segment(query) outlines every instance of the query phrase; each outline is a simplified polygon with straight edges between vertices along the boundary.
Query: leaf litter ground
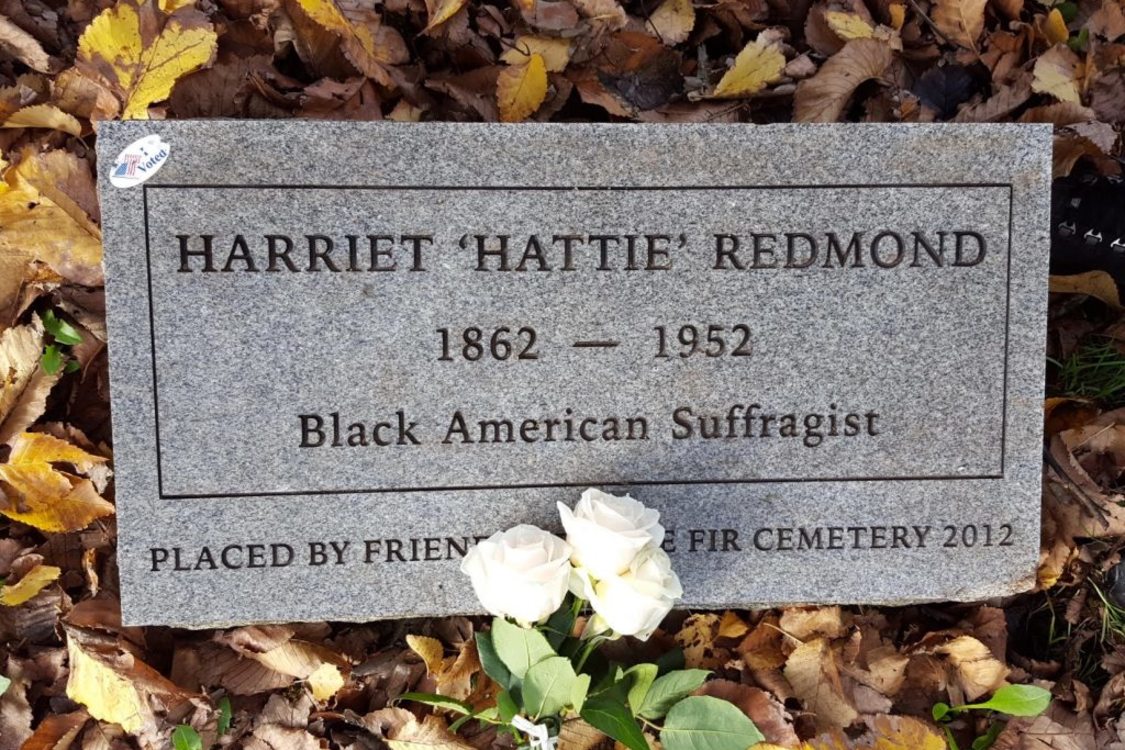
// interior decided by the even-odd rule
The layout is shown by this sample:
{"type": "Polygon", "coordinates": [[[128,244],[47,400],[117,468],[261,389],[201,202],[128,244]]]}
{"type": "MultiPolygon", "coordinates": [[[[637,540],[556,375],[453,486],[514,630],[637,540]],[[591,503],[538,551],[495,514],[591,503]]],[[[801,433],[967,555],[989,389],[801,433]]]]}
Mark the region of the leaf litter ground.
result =
{"type": "MultiPolygon", "coordinates": [[[[769,748],[907,750],[991,746],[1000,750],[1125,750],[1125,493],[1125,324],[1118,288],[1125,275],[1110,242],[1121,235],[1120,128],[1125,119],[1125,6],[1117,0],[197,0],[0,0],[0,529],[0,750],[110,750],[172,747],[175,727],[193,726],[203,744],[259,750],[482,748],[512,743],[470,723],[450,732],[451,716],[395,700],[410,691],[436,692],[478,707],[494,699],[495,686],[484,678],[472,635],[485,621],[461,617],[364,625],[315,624],[256,626],[208,632],[122,627],[118,608],[99,219],[92,150],[97,122],[122,117],[225,117],[493,121],[783,122],[787,121],[968,122],[1054,123],[1057,189],[1082,191],[1085,215],[1057,223],[1053,263],[1068,274],[1052,280],[1041,563],[1035,592],[999,601],[895,608],[837,607],[673,615],[651,641],[611,643],[604,656],[631,664],[682,650],[685,666],[714,672],[699,694],[728,700],[757,724],[769,748]],[[982,701],[1005,684],[1039,684],[1053,693],[1045,714],[1004,721],[986,712],[958,712],[945,736],[932,719],[933,705],[982,701]]],[[[576,720],[562,726],[561,750],[610,746],[595,728],[576,720]]],[[[192,747],[193,734],[180,731],[175,746],[192,747]]]]}

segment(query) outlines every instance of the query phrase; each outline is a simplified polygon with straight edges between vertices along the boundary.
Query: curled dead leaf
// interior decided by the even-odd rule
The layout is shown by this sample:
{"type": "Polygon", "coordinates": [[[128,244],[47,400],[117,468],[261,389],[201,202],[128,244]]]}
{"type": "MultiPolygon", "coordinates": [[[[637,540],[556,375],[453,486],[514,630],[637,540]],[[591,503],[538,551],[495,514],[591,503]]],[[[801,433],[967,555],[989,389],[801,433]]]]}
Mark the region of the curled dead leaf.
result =
{"type": "Polygon", "coordinates": [[[1066,45],[1060,44],[1048,50],[1037,58],[1033,70],[1032,90],[1036,92],[1048,94],[1063,102],[1081,103],[1080,88],[1081,62],[1075,53],[1066,45]]]}
{"type": "Polygon", "coordinates": [[[1049,289],[1051,293],[1070,294],[1081,294],[1091,296],[1117,309],[1122,307],[1118,289],[1113,277],[1105,271],[1097,270],[1079,274],[1064,276],[1051,275],[1049,279],[1049,289]]]}
{"type": "Polygon", "coordinates": [[[893,51],[886,42],[874,39],[855,39],[850,41],[836,54],[831,57],[813,77],[799,83],[794,98],[794,117],[797,122],[833,122],[839,120],[857,87],[868,80],[881,78],[895,59],[893,51]]]}
{"type": "Polygon", "coordinates": [[[68,442],[43,433],[21,433],[12,442],[12,450],[8,462],[0,465],[0,478],[6,490],[0,514],[47,532],[69,532],[83,529],[95,520],[113,514],[115,507],[99,496],[91,480],[60,471],[52,464],[72,464],[78,472],[89,474],[107,461],[104,457],[95,456],[68,442]]]}
{"type": "Polygon", "coordinates": [[[976,49],[976,42],[984,31],[986,0],[937,0],[933,10],[933,22],[944,36],[951,42],[969,49],[976,49]]]}
{"type": "Polygon", "coordinates": [[[45,587],[59,578],[62,571],[57,567],[39,564],[33,567],[21,576],[18,582],[0,587],[0,605],[7,606],[17,606],[26,602],[33,598],[45,587]]]}

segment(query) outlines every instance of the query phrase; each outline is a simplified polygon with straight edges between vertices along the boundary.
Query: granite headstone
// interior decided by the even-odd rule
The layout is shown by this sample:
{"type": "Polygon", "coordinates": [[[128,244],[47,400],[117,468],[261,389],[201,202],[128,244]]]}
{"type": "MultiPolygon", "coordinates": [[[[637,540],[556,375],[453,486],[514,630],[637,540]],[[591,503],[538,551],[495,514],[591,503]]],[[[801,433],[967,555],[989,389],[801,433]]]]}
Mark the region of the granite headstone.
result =
{"type": "Polygon", "coordinates": [[[557,525],[556,501],[572,504],[587,486],[631,495],[660,509],[687,606],[970,600],[1025,590],[1033,582],[1038,548],[1051,140],[1049,125],[502,125],[213,121],[103,123],[98,139],[107,280],[121,579],[125,622],[197,627],[261,621],[353,620],[479,611],[457,566],[473,541],[520,522],[557,525]]]}

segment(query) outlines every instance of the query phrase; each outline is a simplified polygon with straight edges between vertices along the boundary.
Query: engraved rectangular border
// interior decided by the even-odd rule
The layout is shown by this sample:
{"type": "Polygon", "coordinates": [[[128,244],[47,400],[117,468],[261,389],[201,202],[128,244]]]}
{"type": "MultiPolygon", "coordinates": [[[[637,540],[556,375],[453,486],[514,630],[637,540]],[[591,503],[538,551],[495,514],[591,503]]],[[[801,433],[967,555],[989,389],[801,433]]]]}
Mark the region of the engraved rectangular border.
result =
{"type": "Polygon", "coordinates": [[[142,192],[152,377],[153,410],[158,496],[167,500],[276,497],[430,492],[483,491],[510,489],[570,488],[596,486],[621,487],[639,486],[728,485],[775,483],[822,483],[912,481],[1001,480],[1005,477],[1011,302],[1011,274],[1014,209],[1014,188],[1012,183],[905,183],[738,185],[585,186],[360,185],[322,184],[251,184],[223,183],[209,184],[163,183],[142,185],[142,192]],[[603,481],[520,483],[480,485],[443,485],[407,487],[266,491],[239,493],[165,493],[163,482],[162,455],[160,441],[159,397],[152,274],[148,193],[149,189],[237,189],[435,191],[571,191],[575,192],[678,191],[731,191],[849,189],[1007,189],[1009,206],[1005,290],[1004,347],[1000,449],[1000,470],[998,474],[842,477],[792,477],[770,478],[603,481]]]}

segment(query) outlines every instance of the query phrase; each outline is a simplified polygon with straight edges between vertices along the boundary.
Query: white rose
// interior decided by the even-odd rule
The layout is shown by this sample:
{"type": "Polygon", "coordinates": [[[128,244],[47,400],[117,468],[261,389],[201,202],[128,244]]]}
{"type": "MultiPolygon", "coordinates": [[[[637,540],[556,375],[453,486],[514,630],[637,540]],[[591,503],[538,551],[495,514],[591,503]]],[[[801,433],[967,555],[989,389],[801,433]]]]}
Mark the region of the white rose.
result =
{"type": "Polygon", "coordinates": [[[567,540],[574,548],[574,561],[576,565],[589,569],[595,578],[604,578],[623,572],[637,553],[649,543],[661,544],[665,531],[659,523],[659,512],[647,507],[629,496],[619,497],[591,488],[584,492],[573,511],[562,503],[557,504],[562,522],[567,534],[567,540]]]}
{"type": "Polygon", "coordinates": [[[570,558],[573,549],[565,541],[535,526],[519,525],[505,531],[496,533],[471,549],[462,560],[461,571],[469,576],[479,601],[493,615],[512,618],[524,624],[539,622],[555,612],[560,606],[567,592],[571,569],[570,558]]]}
{"type": "Polygon", "coordinates": [[[667,554],[656,545],[648,545],[637,554],[624,573],[600,579],[592,578],[587,571],[577,571],[572,587],[577,595],[588,600],[595,612],[587,632],[595,633],[610,629],[620,635],[632,635],[644,640],[648,638],[672,608],[676,600],[683,595],[683,589],[667,554]]]}

